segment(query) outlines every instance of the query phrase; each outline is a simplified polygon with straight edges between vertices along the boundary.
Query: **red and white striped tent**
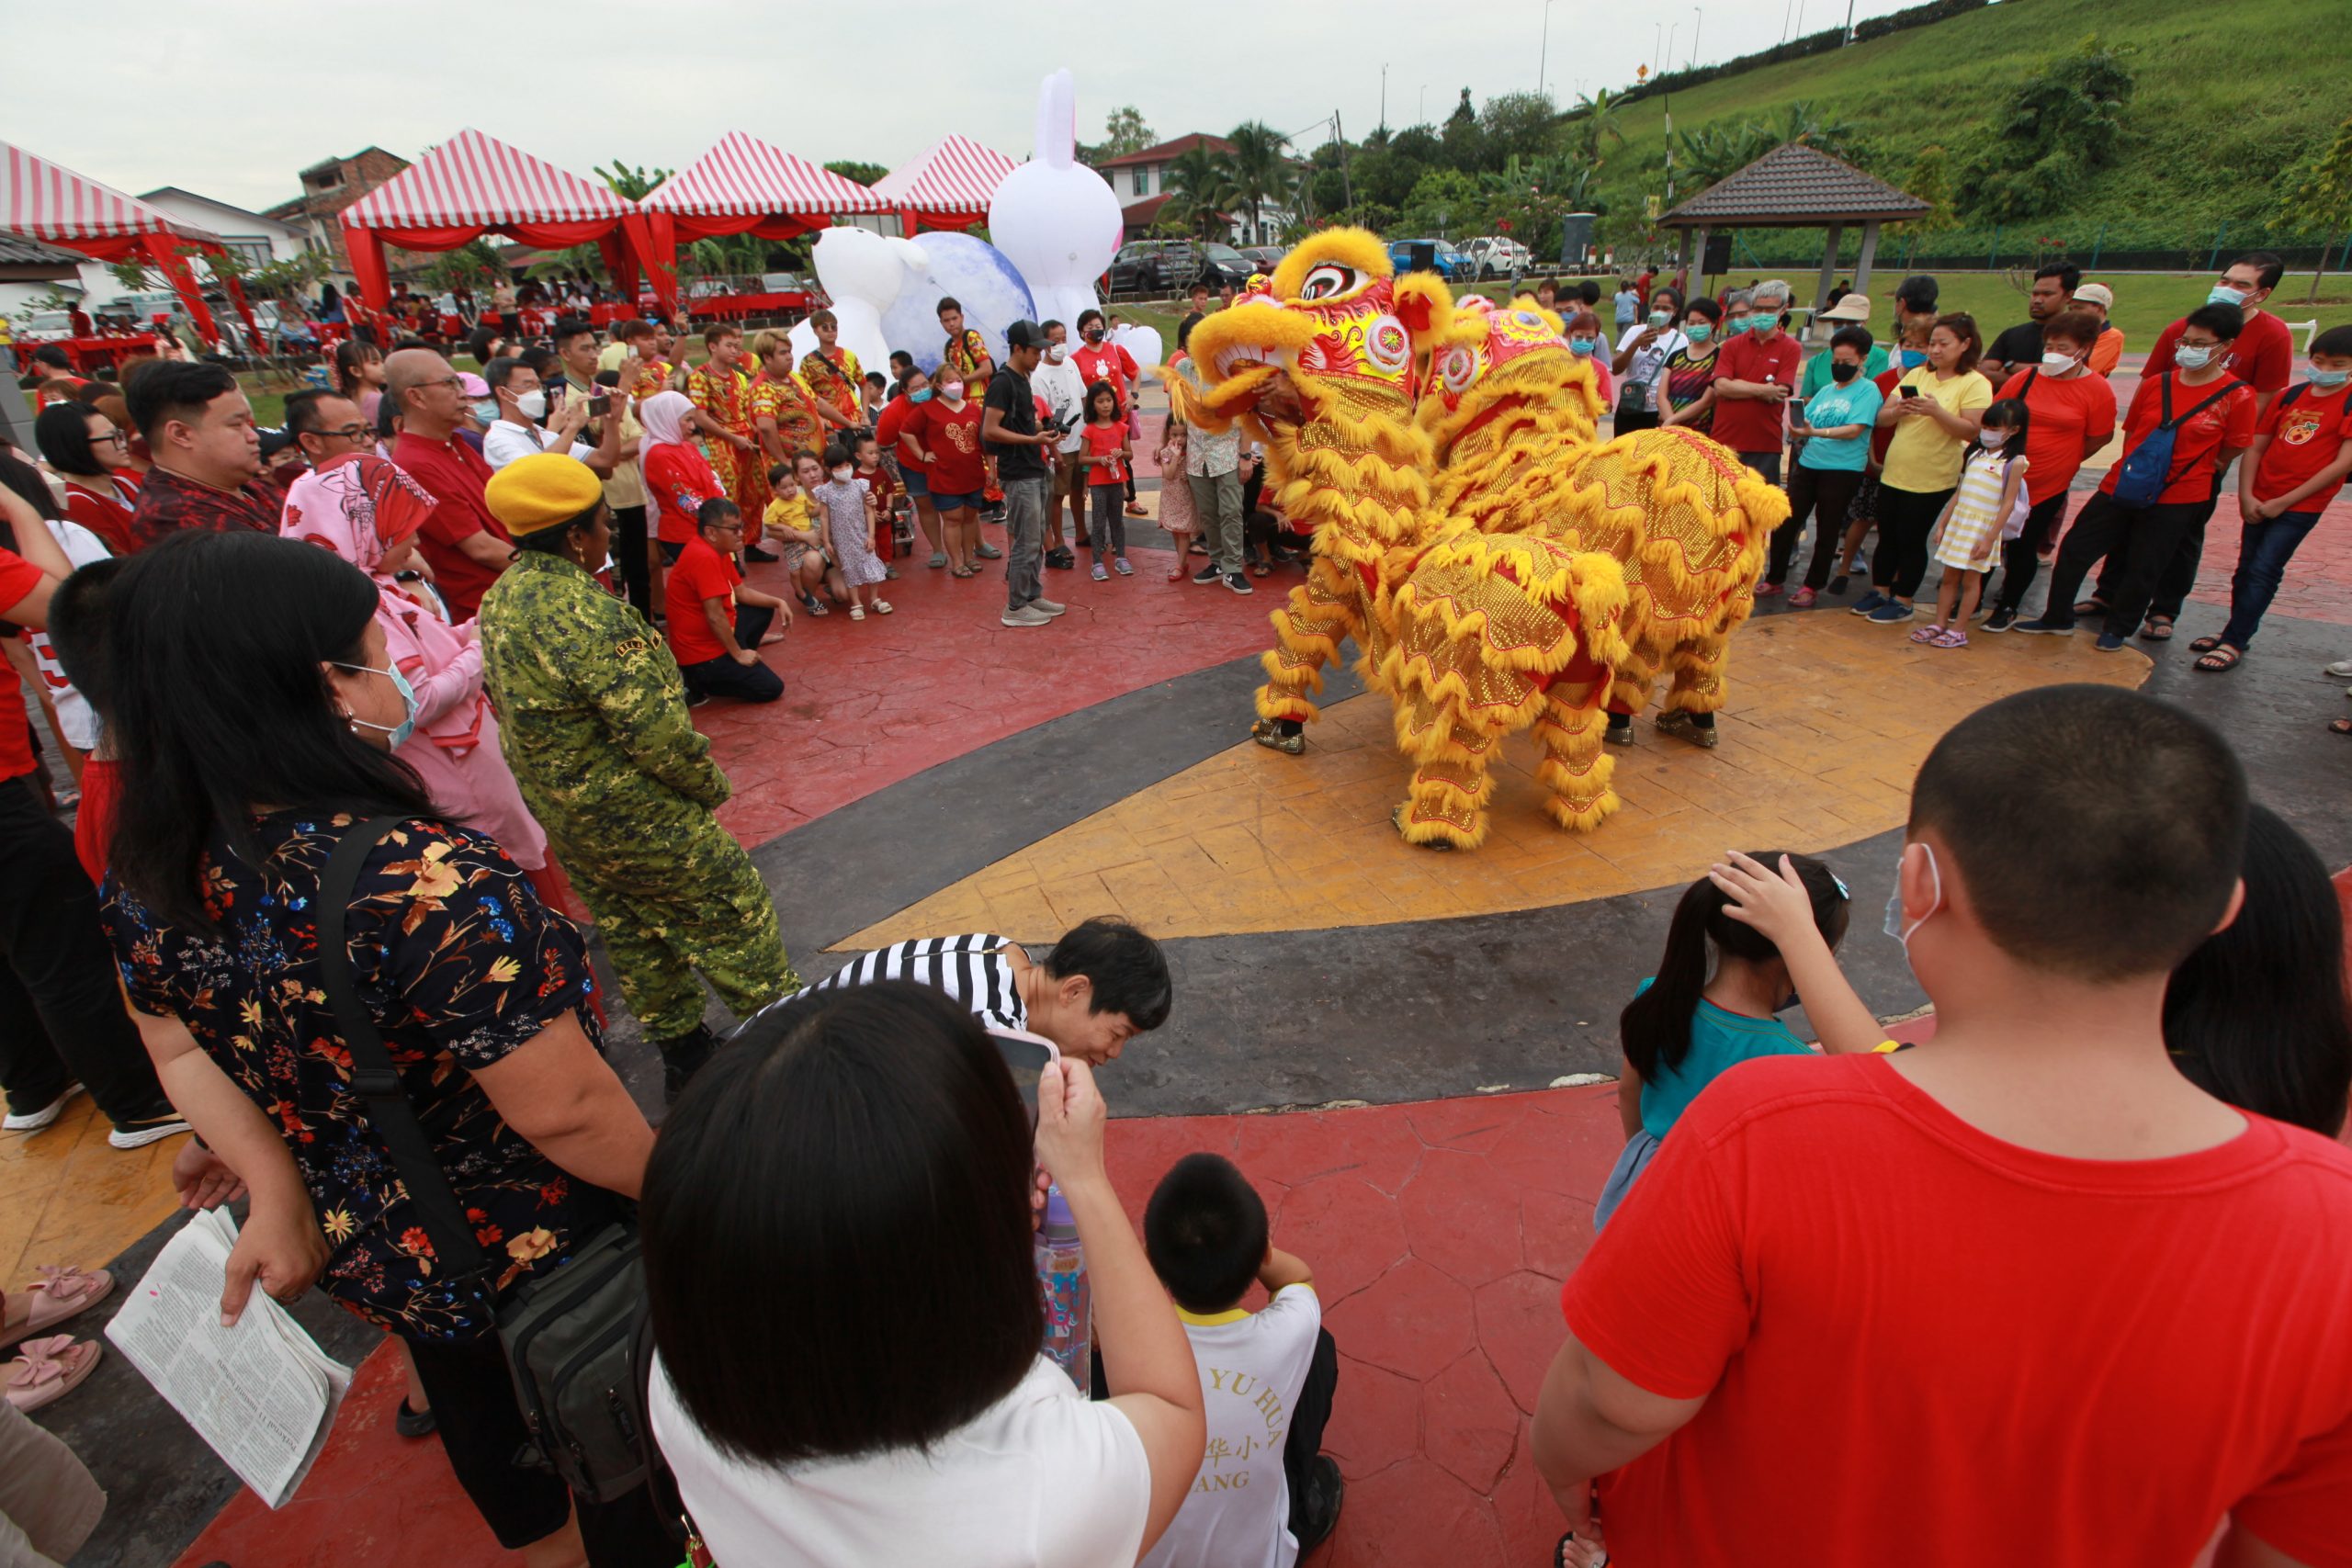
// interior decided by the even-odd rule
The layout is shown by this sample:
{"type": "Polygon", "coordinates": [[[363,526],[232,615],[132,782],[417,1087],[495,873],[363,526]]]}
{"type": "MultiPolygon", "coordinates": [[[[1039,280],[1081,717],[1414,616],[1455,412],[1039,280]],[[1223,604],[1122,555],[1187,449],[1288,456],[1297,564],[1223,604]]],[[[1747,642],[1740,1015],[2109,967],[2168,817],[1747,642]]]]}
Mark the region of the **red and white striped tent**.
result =
{"type": "Polygon", "coordinates": [[[879,214],[890,209],[865,186],[746,133],[732,130],[685,169],[670,177],[643,199],[636,220],[652,288],[667,308],[675,302],[674,256],[678,243],[745,232],[779,240],[823,227],[837,214],[879,214]]]}
{"type": "Polygon", "coordinates": [[[1017,165],[1015,160],[956,133],[943,138],[915,160],[893,171],[871,187],[887,209],[899,212],[904,233],[911,236],[922,226],[936,229],[964,229],[985,220],[994,190],[1017,165]]]}
{"type": "MultiPolygon", "coordinates": [[[[7,142],[0,142],[0,230],[41,241],[106,262],[140,259],[166,276],[207,344],[218,344],[220,331],[186,260],[188,253],[223,254],[220,236],[190,225],[119,189],[82,175],[7,142]]],[[[223,282],[258,344],[261,337],[234,278],[223,282]]]]}
{"type": "Polygon", "coordinates": [[[596,241],[618,288],[633,295],[639,265],[627,226],[637,209],[602,183],[578,175],[479,131],[468,128],[341,213],[353,273],[368,303],[379,311],[390,299],[385,245],[417,251],[449,251],[492,231],[528,244],[553,250],[596,241]]]}

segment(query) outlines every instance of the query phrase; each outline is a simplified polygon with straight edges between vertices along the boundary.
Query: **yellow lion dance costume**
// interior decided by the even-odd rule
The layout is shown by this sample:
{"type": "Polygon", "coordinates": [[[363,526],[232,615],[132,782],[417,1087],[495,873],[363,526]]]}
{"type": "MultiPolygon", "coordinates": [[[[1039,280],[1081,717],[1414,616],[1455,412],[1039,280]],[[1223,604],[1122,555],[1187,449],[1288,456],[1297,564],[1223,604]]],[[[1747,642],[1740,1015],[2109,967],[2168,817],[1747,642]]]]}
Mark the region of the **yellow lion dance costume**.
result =
{"type": "Polygon", "coordinates": [[[1494,749],[1506,735],[1532,726],[1546,756],[1538,770],[1554,819],[1578,832],[1594,829],[1618,807],[1602,738],[1611,714],[1626,718],[1645,705],[1657,673],[1673,676],[1659,728],[1712,743],[1689,719],[1723,706],[1729,635],[1747,615],[1770,533],[1788,516],[1786,499],[1714,442],[1682,429],[1641,432],[1596,446],[1596,378],[1562,342],[1558,319],[1528,304],[1457,306],[1443,281],[1425,273],[1396,277],[1376,236],[1346,228],[1320,232],[1288,254],[1265,287],[1197,323],[1189,340],[1204,390],[1170,383],[1181,414],[1214,429],[1241,418],[1264,445],[1277,503],[1317,536],[1309,578],[1277,613],[1254,734],[1266,744],[1295,752],[1325,665],[1353,637],[1367,684],[1392,699],[1398,745],[1417,768],[1395,821],[1410,842],[1474,849],[1486,838],[1494,749]]]}

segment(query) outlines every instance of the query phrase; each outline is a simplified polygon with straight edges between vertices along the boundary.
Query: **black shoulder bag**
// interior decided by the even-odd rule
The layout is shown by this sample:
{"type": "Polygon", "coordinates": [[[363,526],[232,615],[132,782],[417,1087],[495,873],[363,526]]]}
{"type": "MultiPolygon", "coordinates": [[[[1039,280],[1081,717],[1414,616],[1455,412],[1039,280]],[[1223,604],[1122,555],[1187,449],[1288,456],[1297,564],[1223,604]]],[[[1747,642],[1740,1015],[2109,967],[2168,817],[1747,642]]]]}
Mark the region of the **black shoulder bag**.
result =
{"type": "MultiPolygon", "coordinates": [[[[577,1242],[570,1261],[515,1285],[495,1307],[499,1335],[522,1412],[547,1466],[581,1498],[605,1504],[644,1486],[658,1465],[645,1405],[645,1349],[639,1348],[645,1292],[639,1238],[633,1222],[616,1222],[577,1242]]],[[[316,908],[321,981],[353,1062],[353,1082],[438,1256],[458,1280],[477,1281],[485,1301],[494,1293],[497,1264],[481,1247],[415,1114],[379,1031],[357,996],[349,963],[345,922],[359,874],[374,846],[409,818],[385,815],[353,825],[333,852],[322,874],[316,908]]]]}

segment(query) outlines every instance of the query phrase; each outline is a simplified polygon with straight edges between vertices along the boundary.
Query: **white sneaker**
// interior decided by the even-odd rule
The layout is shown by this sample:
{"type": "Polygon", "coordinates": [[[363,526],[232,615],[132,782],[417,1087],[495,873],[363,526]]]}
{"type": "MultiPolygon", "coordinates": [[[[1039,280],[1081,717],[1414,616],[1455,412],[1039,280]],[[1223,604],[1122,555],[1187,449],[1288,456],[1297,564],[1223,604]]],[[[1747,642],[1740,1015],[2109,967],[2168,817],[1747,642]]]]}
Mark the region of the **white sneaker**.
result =
{"type": "Polygon", "coordinates": [[[178,1134],[192,1132],[192,1127],[184,1120],[174,1116],[159,1122],[141,1124],[127,1130],[119,1128],[109,1133],[107,1140],[110,1146],[118,1150],[134,1150],[178,1134]]]}
{"type": "Polygon", "coordinates": [[[1034,605],[1025,605],[1018,609],[1006,611],[1001,617],[1001,623],[1003,626],[1015,628],[1042,626],[1050,624],[1052,617],[1036,609],[1034,605]]]}
{"type": "Polygon", "coordinates": [[[75,1097],[85,1091],[79,1081],[70,1084],[53,1102],[39,1110],[22,1114],[10,1114],[0,1120],[0,1131],[30,1133],[40,1131],[54,1123],[66,1105],[75,1097]]]}
{"type": "Polygon", "coordinates": [[[1049,617],[1058,616],[1065,613],[1066,605],[1040,597],[1031,601],[1029,606],[1049,617]]]}
{"type": "Polygon", "coordinates": [[[2325,673],[2331,676],[2340,678],[2352,678],[2352,658],[2332,663],[2325,667],[2325,673]]]}

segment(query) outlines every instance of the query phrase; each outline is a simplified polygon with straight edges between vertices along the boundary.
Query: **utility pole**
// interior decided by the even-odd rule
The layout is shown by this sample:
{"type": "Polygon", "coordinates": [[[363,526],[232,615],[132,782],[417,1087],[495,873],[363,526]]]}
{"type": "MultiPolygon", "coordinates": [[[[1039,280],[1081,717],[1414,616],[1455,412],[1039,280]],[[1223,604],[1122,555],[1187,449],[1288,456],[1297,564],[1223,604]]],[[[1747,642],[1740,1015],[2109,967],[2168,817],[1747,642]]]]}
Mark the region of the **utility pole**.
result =
{"type": "Polygon", "coordinates": [[[1845,36],[1841,47],[1849,46],[1853,39],[1853,0],[1849,0],[1849,7],[1845,29],[1845,36]]]}

